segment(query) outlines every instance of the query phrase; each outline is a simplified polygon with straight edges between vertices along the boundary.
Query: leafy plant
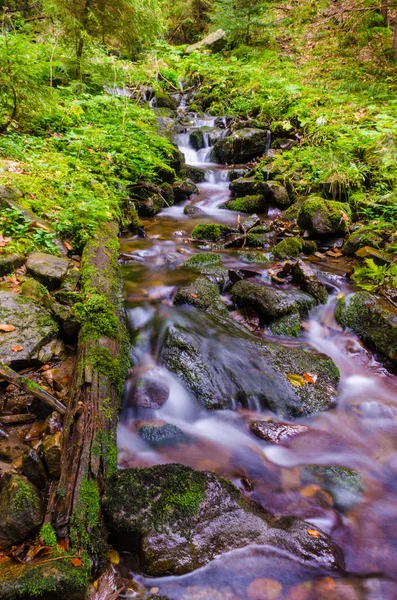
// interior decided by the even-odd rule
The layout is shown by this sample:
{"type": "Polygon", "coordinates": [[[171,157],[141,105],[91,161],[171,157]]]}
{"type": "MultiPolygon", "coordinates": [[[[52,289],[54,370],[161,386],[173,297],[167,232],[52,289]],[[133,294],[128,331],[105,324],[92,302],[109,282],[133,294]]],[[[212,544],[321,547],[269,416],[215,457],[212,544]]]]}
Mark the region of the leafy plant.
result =
{"type": "Polygon", "coordinates": [[[394,263],[382,265],[377,265],[371,257],[364,260],[366,266],[357,267],[354,272],[352,279],[363,289],[370,291],[379,291],[384,288],[389,287],[397,287],[397,263],[394,263]]]}

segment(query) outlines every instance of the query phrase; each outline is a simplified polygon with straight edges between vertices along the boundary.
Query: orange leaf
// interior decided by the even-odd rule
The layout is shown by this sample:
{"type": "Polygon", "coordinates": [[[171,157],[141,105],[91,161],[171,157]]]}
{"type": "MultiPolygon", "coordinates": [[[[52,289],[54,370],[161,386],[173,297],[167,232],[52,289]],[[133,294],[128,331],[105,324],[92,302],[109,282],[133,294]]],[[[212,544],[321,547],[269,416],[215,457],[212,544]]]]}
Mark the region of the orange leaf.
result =
{"type": "Polygon", "coordinates": [[[69,538],[64,538],[66,539],[61,539],[58,543],[58,547],[61,549],[66,551],[69,550],[69,538]]]}
{"type": "Polygon", "coordinates": [[[23,349],[23,347],[19,345],[17,345],[13,347],[10,349],[14,352],[21,352],[23,349]]]}
{"type": "Polygon", "coordinates": [[[311,484],[302,488],[301,493],[302,497],[308,498],[314,496],[317,492],[321,491],[321,489],[319,485],[315,484],[311,484]]]}
{"type": "Polygon", "coordinates": [[[320,532],[316,530],[314,530],[308,529],[307,531],[308,533],[311,537],[320,538],[321,536],[320,532]]]}
{"type": "Polygon", "coordinates": [[[305,373],[304,373],[303,377],[306,382],[313,385],[316,383],[318,376],[317,374],[305,373]]]}
{"type": "Polygon", "coordinates": [[[74,557],[71,561],[74,567],[79,567],[83,565],[83,564],[80,558],[74,557]]]}
{"type": "Polygon", "coordinates": [[[64,244],[65,248],[69,251],[73,250],[72,249],[72,247],[70,243],[65,241],[64,244]]]}
{"type": "Polygon", "coordinates": [[[16,329],[16,327],[12,325],[8,324],[0,324],[0,331],[4,332],[8,332],[15,331],[16,329]]]}

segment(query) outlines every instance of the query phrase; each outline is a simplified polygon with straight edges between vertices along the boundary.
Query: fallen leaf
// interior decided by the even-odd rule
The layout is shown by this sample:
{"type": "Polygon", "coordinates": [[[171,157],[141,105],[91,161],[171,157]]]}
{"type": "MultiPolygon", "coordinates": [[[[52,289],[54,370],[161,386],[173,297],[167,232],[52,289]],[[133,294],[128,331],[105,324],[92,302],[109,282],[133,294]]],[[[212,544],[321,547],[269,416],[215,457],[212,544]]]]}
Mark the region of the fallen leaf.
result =
{"type": "Polygon", "coordinates": [[[308,529],[307,531],[308,533],[311,537],[320,538],[321,536],[320,532],[316,530],[308,529]]]}
{"type": "Polygon", "coordinates": [[[0,324],[0,331],[5,332],[11,332],[16,330],[16,327],[12,325],[8,324],[0,324]]]}
{"type": "Polygon", "coordinates": [[[116,565],[120,563],[120,558],[119,553],[115,550],[113,549],[109,551],[107,555],[108,558],[111,563],[116,565]]]}
{"type": "Polygon", "coordinates": [[[83,564],[80,558],[76,557],[73,557],[71,561],[74,567],[79,567],[83,565],[83,564]]]}
{"type": "Polygon", "coordinates": [[[23,349],[23,347],[19,345],[15,345],[17,346],[14,346],[10,349],[14,352],[21,352],[23,349]]]}
{"type": "Polygon", "coordinates": [[[49,227],[44,224],[41,223],[36,221],[34,221],[29,224],[28,229],[37,228],[37,229],[41,229],[47,232],[50,232],[51,230],[49,227]]]}
{"type": "Polygon", "coordinates": [[[303,377],[306,382],[313,385],[316,383],[318,376],[317,374],[305,373],[304,373],[303,377]]]}
{"type": "Polygon", "coordinates": [[[315,256],[320,259],[324,259],[326,258],[325,254],[323,254],[319,252],[315,252],[314,255],[315,256]]]}
{"type": "Polygon", "coordinates": [[[311,484],[302,488],[300,493],[303,497],[308,498],[313,497],[317,492],[321,491],[321,487],[319,485],[315,484],[311,484]]]}
{"type": "Polygon", "coordinates": [[[327,250],[325,254],[328,256],[335,258],[338,258],[342,256],[342,255],[339,251],[338,253],[332,250],[327,250]]]}
{"type": "Polygon", "coordinates": [[[58,543],[58,547],[61,549],[66,551],[69,550],[69,538],[64,538],[66,539],[61,539],[58,543]]]}
{"type": "Polygon", "coordinates": [[[65,248],[69,251],[73,250],[72,249],[72,247],[70,243],[65,241],[64,244],[65,248]]]}
{"type": "Polygon", "coordinates": [[[305,385],[305,379],[299,375],[293,374],[287,374],[287,377],[291,384],[296,387],[300,387],[305,385]]]}

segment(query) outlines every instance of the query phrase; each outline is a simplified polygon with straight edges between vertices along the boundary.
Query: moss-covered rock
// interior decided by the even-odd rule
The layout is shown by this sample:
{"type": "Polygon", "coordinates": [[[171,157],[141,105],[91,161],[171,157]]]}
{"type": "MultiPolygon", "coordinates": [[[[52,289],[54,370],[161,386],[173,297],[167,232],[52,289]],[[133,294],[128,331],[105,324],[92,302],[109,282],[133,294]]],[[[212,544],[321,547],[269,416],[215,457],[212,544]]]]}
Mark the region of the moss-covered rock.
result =
{"type": "Polygon", "coordinates": [[[178,103],[176,99],[169,95],[163,92],[157,92],[156,95],[155,100],[155,104],[157,108],[166,108],[171,110],[175,112],[178,107],[178,103]]]}
{"type": "Polygon", "coordinates": [[[206,174],[205,170],[201,168],[196,166],[186,165],[185,169],[186,177],[196,184],[201,183],[205,180],[206,174]]]}
{"type": "Polygon", "coordinates": [[[221,266],[221,258],[218,254],[204,253],[198,253],[187,260],[184,266],[189,269],[201,274],[207,278],[211,282],[217,285],[220,289],[222,291],[228,280],[228,270],[221,266]]]}
{"type": "Polygon", "coordinates": [[[2,600],[59,600],[63,598],[70,600],[85,600],[91,575],[91,567],[89,559],[85,554],[80,557],[82,563],[79,567],[75,567],[71,559],[77,556],[74,552],[66,552],[54,547],[49,555],[45,557],[45,561],[38,561],[39,564],[31,563],[22,564],[11,559],[0,562],[0,596],[2,600]]]}
{"type": "Polygon", "coordinates": [[[198,253],[189,258],[184,265],[187,267],[195,270],[205,266],[212,266],[221,264],[221,257],[219,254],[207,253],[198,253]]]}
{"type": "Polygon", "coordinates": [[[229,187],[232,192],[238,197],[242,197],[250,195],[255,195],[260,193],[260,182],[254,177],[239,177],[231,182],[229,187]]]}
{"type": "Polygon", "coordinates": [[[292,204],[292,200],[289,196],[287,189],[279,183],[274,181],[270,182],[265,181],[260,184],[260,191],[264,196],[267,203],[281,208],[288,208],[292,204]]]}
{"type": "Polygon", "coordinates": [[[239,254],[240,260],[245,263],[250,264],[263,264],[269,262],[267,258],[262,252],[256,251],[240,251],[239,254]]]}
{"type": "Polygon", "coordinates": [[[51,309],[53,302],[52,297],[48,290],[45,286],[35,279],[29,278],[22,283],[20,287],[21,294],[34,300],[46,308],[51,309]]]}
{"type": "Polygon", "coordinates": [[[303,248],[303,244],[301,238],[297,237],[293,237],[289,238],[285,238],[273,248],[273,253],[276,258],[283,259],[290,257],[297,257],[302,252],[303,248]]]}
{"type": "Polygon", "coordinates": [[[334,569],[343,566],[343,559],[340,551],[323,532],[316,538],[307,533],[308,523],[294,518],[276,519],[255,505],[246,503],[236,488],[229,482],[212,473],[195,471],[182,465],[170,464],[144,469],[129,469],[117,472],[107,483],[103,505],[110,529],[121,546],[139,556],[140,569],[148,575],[157,576],[188,573],[206,564],[224,552],[254,544],[268,544],[282,549],[301,559],[334,569]]]}
{"type": "Polygon", "coordinates": [[[191,131],[189,136],[190,142],[192,147],[197,151],[205,147],[204,136],[203,131],[200,129],[194,129],[196,130],[191,131]]]}
{"type": "Polygon", "coordinates": [[[298,216],[298,224],[304,229],[308,230],[311,234],[319,236],[344,235],[348,232],[351,219],[351,210],[349,206],[343,203],[335,201],[327,201],[319,197],[310,197],[301,205],[298,216]]]}
{"type": "Polygon", "coordinates": [[[39,528],[42,523],[44,516],[44,505],[39,491],[33,483],[23,476],[11,473],[6,473],[1,480],[0,495],[0,550],[5,550],[24,541],[39,528]]]}
{"type": "Polygon", "coordinates": [[[315,303],[312,297],[304,293],[297,290],[290,290],[286,291],[280,290],[264,285],[260,283],[244,280],[235,284],[232,289],[232,298],[238,307],[242,308],[249,307],[254,308],[261,317],[266,321],[272,320],[287,315],[295,313],[306,314],[308,310],[314,307],[315,303]]]}
{"type": "Polygon", "coordinates": [[[301,321],[299,313],[291,313],[293,314],[286,315],[276,320],[269,325],[269,329],[272,334],[279,336],[291,337],[295,337],[299,336],[300,331],[301,327],[301,321]]]}
{"type": "Polygon", "coordinates": [[[214,242],[219,240],[226,236],[226,235],[235,231],[236,230],[223,224],[213,223],[208,224],[202,224],[198,225],[193,229],[192,234],[192,238],[198,240],[214,241],[214,242]]]}
{"type": "Polygon", "coordinates": [[[150,217],[158,214],[165,205],[164,199],[162,195],[158,193],[154,193],[148,197],[144,199],[132,199],[132,203],[135,205],[138,215],[144,217],[150,217]]]}
{"type": "Polygon", "coordinates": [[[364,489],[363,481],[359,473],[347,467],[336,465],[337,466],[310,465],[302,469],[302,476],[305,483],[310,483],[315,482],[321,485],[327,492],[331,493],[335,503],[335,506],[341,510],[348,510],[361,499],[364,489]]]}
{"type": "Polygon", "coordinates": [[[186,181],[177,182],[173,186],[173,194],[174,192],[175,203],[183,202],[188,199],[193,195],[199,193],[199,189],[194,182],[186,181]]]}
{"type": "Polygon", "coordinates": [[[200,277],[190,284],[179,288],[175,296],[174,301],[175,305],[189,304],[202,310],[206,310],[213,306],[214,302],[220,299],[219,287],[204,277],[200,277]]]}
{"type": "Polygon", "coordinates": [[[253,406],[271,410],[282,416],[295,417],[322,411],[335,405],[337,393],[336,388],[339,378],[339,372],[332,360],[321,354],[305,348],[290,348],[276,343],[259,339],[253,335],[236,327],[232,321],[206,313],[189,314],[189,322],[171,327],[166,336],[161,358],[163,364],[176,375],[201,404],[211,409],[229,408],[239,404],[245,407],[253,406]],[[301,376],[306,372],[313,372],[319,375],[315,385],[293,386],[288,379],[287,374],[296,374],[301,376]]]}
{"type": "Polygon", "coordinates": [[[326,287],[318,278],[311,267],[306,263],[301,260],[287,262],[283,270],[287,274],[292,274],[294,283],[297,283],[303,291],[311,295],[315,299],[318,304],[325,304],[328,299],[328,293],[326,287]]]}
{"type": "Polygon", "coordinates": [[[348,328],[352,330],[365,342],[369,344],[392,360],[397,362],[397,312],[392,306],[364,290],[341,298],[338,302],[335,315],[337,320],[344,328],[348,328]]]}
{"type": "Polygon", "coordinates": [[[262,213],[266,211],[267,205],[263,196],[261,195],[248,195],[241,198],[237,198],[226,203],[221,205],[220,208],[236,211],[250,213],[262,213]]]}
{"type": "Polygon", "coordinates": [[[268,135],[265,130],[252,128],[243,128],[236,131],[231,135],[220,140],[214,145],[214,150],[220,161],[225,164],[241,164],[259,155],[261,155],[266,151],[268,143],[268,135]]]}

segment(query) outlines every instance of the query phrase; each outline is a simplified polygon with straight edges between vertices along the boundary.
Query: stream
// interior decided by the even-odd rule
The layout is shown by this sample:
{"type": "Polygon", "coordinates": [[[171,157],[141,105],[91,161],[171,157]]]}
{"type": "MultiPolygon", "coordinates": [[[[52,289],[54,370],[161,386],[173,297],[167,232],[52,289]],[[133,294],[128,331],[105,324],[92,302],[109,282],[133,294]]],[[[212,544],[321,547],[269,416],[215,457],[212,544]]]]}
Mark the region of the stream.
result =
{"type": "MultiPolygon", "coordinates": [[[[156,217],[143,219],[147,237],[121,238],[122,265],[128,320],[136,340],[132,350],[134,373],[126,383],[123,411],[118,433],[119,461],[120,468],[176,463],[211,471],[230,480],[248,497],[275,515],[295,515],[325,532],[343,549],[346,565],[345,575],[328,573],[266,546],[251,546],[224,554],[199,570],[186,575],[150,579],[134,571],[134,576],[149,589],[156,588],[159,594],[173,600],[275,600],[344,599],[389,600],[397,598],[397,504],[395,500],[397,481],[397,378],[354,334],[343,331],[333,318],[337,295],[354,289],[345,274],[347,269],[344,258],[310,262],[312,268],[332,292],[327,304],[312,309],[298,338],[274,338],[261,326],[254,335],[288,347],[300,348],[307,345],[333,358],[341,373],[336,408],[298,419],[293,423],[309,427],[304,433],[279,444],[267,443],[251,434],[247,422],[256,420],[289,421],[261,408],[255,397],[224,410],[208,410],[198,403],[177,377],[161,364],[161,355],[166,329],[175,324],[193,332],[198,343],[216,345],[217,356],[237,352],[240,365],[251,359],[226,330],[218,331],[202,312],[190,306],[172,304],[176,289],[198,276],[181,267],[193,253],[209,251],[211,247],[191,243],[191,231],[196,224],[216,222],[235,227],[239,213],[217,208],[231,197],[228,167],[210,163],[211,147],[207,134],[203,150],[195,151],[190,144],[189,133],[193,128],[221,126],[219,136],[225,131],[226,121],[209,117],[196,119],[175,139],[188,165],[205,168],[205,180],[198,185],[200,192],[184,202],[162,210],[156,217]],[[322,482],[307,477],[307,465],[348,467],[360,474],[360,483],[355,493],[343,487],[334,493],[322,482]],[[149,374],[156,383],[170,389],[167,401],[157,407],[132,406],[131,401],[137,373],[149,374]],[[185,434],[178,443],[156,447],[148,445],[137,433],[137,424],[146,421],[172,424],[185,434]],[[183,212],[190,203],[206,213],[194,220],[183,212]],[[255,592],[255,580],[262,580],[262,591],[255,592]]],[[[271,282],[268,271],[276,263],[250,264],[243,260],[244,251],[234,249],[218,250],[223,266],[230,270],[251,269],[258,281],[271,282]]],[[[269,222],[280,217],[280,209],[271,209],[262,219],[269,222]]],[[[231,301],[226,289],[222,297],[233,311],[231,301]]]]}

